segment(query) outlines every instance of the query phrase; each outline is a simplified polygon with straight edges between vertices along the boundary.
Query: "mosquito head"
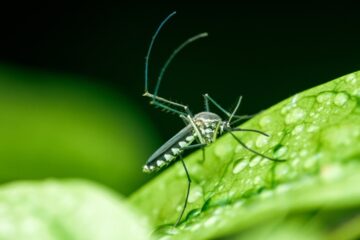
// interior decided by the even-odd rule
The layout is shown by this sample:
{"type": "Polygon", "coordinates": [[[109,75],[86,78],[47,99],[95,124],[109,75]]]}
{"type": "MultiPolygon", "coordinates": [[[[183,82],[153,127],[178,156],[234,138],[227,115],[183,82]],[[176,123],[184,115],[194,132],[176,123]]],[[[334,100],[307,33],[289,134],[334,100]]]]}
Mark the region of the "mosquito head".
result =
{"type": "Polygon", "coordinates": [[[200,126],[204,125],[205,126],[210,126],[215,123],[222,122],[222,120],[219,115],[216,114],[211,112],[201,112],[197,114],[196,114],[193,119],[196,124],[200,126]]]}
{"type": "Polygon", "coordinates": [[[193,120],[202,137],[205,141],[207,143],[211,143],[215,141],[217,135],[220,134],[221,129],[222,119],[217,114],[210,112],[200,112],[194,116],[193,120]]]}
{"type": "Polygon", "coordinates": [[[220,127],[219,134],[221,135],[225,132],[230,130],[231,128],[230,123],[227,121],[222,121],[220,125],[220,127]]]}

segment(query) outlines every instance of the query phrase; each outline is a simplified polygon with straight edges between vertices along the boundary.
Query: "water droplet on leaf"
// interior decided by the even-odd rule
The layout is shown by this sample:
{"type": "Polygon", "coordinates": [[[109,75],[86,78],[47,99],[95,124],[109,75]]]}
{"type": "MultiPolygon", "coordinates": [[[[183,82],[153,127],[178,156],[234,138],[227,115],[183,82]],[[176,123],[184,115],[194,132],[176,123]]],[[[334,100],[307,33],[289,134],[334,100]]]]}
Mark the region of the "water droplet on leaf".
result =
{"type": "Polygon", "coordinates": [[[331,102],[332,97],[333,99],[334,93],[330,92],[322,92],[324,93],[320,93],[316,98],[317,102],[322,104],[326,104],[326,103],[330,104],[331,102]]]}
{"type": "Polygon", "coordinates": [[[239,173],[248,166],[249,160],[247,159],[243,159],[239,160],[234,164],[233,171],[234,174],[238,174],[239,173]]]}
{"type": "Polygon", "coordinates": [[[285,117],[285,123],[288,124],[293,124],[298,122],[304,118],[305,116],[305,111],[303,109],[299,108],[293,108],[285,117]]]}
{"type": "Polygon", "coordinates": [[[344,93],[339,93],[335,95],[334,101],[335,105],[339,106],[343,106],[348,100],[349,98],[348,94],[344,93]]]}
{"type": "Polygon", "coordinates": [[[249,166],[252,167],[254,167],[259,164],[262,159],[262,157],[260,156],[255,156],[250,162],[249,166]]]}

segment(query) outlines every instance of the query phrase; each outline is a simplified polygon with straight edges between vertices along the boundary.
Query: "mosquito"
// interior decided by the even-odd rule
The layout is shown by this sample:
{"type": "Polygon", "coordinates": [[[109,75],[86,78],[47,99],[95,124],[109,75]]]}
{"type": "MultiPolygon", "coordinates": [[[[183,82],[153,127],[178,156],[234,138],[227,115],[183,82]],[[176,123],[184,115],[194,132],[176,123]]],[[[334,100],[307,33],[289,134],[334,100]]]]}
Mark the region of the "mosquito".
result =
{"type": "Polygon", "coordinates": [[[202,150],[202,157],[205,162],[205,146],[215,142],[217,138],[225,133],[229,133],[242,147],[255,154],[272,161],[281,162],[286,160],[272,158],[260,153],[250,148],[233,133],[237,131],[257,133],[269,137],[269,135],[259,130],[234,127],[232,126],[242,120],[253,118],[253,115],[242,115],[244,116],[235,115],[241,103],[242,95],[238,98],[237,103],[233,111],[229,112],[222,107],[211,97],[207,94],[203,95],[205,106],[205,111],[193,115],[188,106],[172,101],[166,99],[158,96],[159,87],[165,71],[172,60],[183,48],[192,42],[201,38],[207,37],[208,33],[202,33],[190,38],[184,42],[177,48],[173,52],[165,63],[161,70],[153,93],[150,93],[148,89],[148,72],[149,60],[152,48],[156,38],[164,25],[168,20],[177,13],[172,11],[160,24],[152,37],[145,59],[145,91],[143,96],[150,98],[150,104],[165,111],[176,114],[185,122],[186,126],[166,142],[150,156],[143,168],[144,172],[149,173],[159,171],[175,161],[180,160],[187,176],[187,189],[184,204],[175,224],[176,227],[180,222],[187,206],[191,183],[191,177],[181,154],[186,150],[198,148],[202,150]],[[223,120],[219,115],[210,111],[209,103],[213,104],[220,111],[227,116],[227,120],[223,120]]]}

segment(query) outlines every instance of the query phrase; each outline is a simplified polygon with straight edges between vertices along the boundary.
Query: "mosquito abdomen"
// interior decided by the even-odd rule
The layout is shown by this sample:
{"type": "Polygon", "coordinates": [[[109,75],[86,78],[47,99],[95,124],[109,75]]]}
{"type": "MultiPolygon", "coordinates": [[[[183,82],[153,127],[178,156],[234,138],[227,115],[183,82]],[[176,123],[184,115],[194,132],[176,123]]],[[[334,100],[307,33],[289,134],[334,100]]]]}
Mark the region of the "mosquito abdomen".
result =
{"type": "Polygon", "coordinates": [[[164,144],[148,159],[147,163],[143,166],[143,171],[148,173],[152,172],[157,171],[175,161],[184,150],[184,148],[190,145],[195,139],[195,135],[192,130],[192,127],[189,125],[183,129],[177,134],[164,144]]]}

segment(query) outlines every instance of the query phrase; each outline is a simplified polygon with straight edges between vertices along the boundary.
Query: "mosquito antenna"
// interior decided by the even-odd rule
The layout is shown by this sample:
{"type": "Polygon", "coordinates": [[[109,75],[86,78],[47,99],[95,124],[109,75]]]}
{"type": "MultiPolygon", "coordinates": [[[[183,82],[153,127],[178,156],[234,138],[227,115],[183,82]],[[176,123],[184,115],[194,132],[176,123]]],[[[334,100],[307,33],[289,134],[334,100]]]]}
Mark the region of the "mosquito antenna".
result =
{"type": "Polygon", "coordinates": [[[238,109],[240,105],[242,100],[242,96],[240,96],[236,106],[234,110],[231,114],[227,122],[228,123],[230,123],[231,120],[234,116],[238,109]]]}
{"type": "Polygon", "coordinates": [[[177,47],[167,60],[163,66],[159,75],[157,83],[155,88],[154,95],[157,96],[157,95],[162,78],[168,66],[177,54],[185,47],[192,42],[193,42],[201,38],[207,37],[208,35],[208,33],[204,32],[205,33],[201,33],[190,38],[184,42],[178,47],[177,47]]]}
{"type": "Polygon", "coordinates": [[[272,160],[270,161],[283,162],[287,160],[282,159],[278,159],[269,157],[254,150],[245,145],[245,143],[240,140],[235,134],[230,131],[228,131],[239,144],[241,145],[247,150],[255,154],[267,159],[272,160]]]}
{"type": "Polygon", "coordinates": [[[154,43],[156,38],[164,24],[174,15],[176,14],[176,11],[174,11],[163,20],[152,37],[152,39],[149,46],[145,59],[145,93],[148,92],[148,69],[150,54],[154,43]]]}
{"type": "Polygon", "coordinates": [[[233,118],[235,118],[235,120],[229,124],[232,125],[233,125],[243,120],[251,119],[252,118],[259,113],[255,113],[257,114],[248,115],[244,115],[240,116],[235,115],[233,118]]]}

